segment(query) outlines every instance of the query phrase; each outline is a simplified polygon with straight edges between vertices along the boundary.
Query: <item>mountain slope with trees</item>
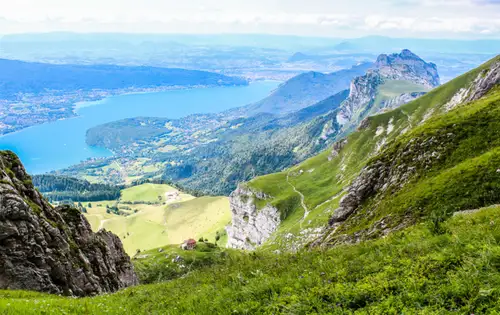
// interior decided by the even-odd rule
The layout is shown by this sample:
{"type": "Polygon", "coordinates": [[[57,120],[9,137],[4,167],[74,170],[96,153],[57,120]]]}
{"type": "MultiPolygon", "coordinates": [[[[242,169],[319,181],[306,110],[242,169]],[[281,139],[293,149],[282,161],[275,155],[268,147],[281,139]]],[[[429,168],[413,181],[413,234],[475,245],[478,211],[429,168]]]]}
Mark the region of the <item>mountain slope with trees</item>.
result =
{"type": "Polygon", "coordinates": [[[499,139],[500,58],[496,57],[478,68],[432,91],[426,95],[395,110],[365,119],[355,132],[335,144],[333,148],[282,172],[257,178],[241,186],[232,196],[232,204],[240,206],[233,208],[233,224],[229,232],[229,243],[236,247],[253,248],[266,242],[270,245],[292,249],[312,242],[316,245],[351,243],[382,236],[427,219],[433,220],[437,226],[455,212],[487,206],[500,202],[499,139]],[[259,230],[267,221],[274,231],[259,230]],[[242,220],[243,213],[250,213],[250,219],[242,220]],[[263,212],[269,214],[262,219],[263,212]],[[258,217],[260,224],[254,224],[258,217]]]}
{"type": "MultiPolygon", "coordinates": [[[[155,171],[140,176],[177,182],[184,187],[215,195],[227,195],[234,190],[239,182],[249,180],[256,176],[272,173],[300,162],[320,152],[344,135],[351,132],[358,121],[368,116],[395,108],[420,96],[431,87],[440,82],[435,65],[426,62],[405,49],[402,53],[380,56],[375,68],[351,82],[350,92],[345,90],[330,96],[318,103],[287,114],[262,113],[241,117],[225,116],[230,112],[208,115],[193,115],[180,120],[172,120],[157,118],[138,118],[114,122],[90,129],[87,133],[87,142],[91,145],[103,145],[114,151],[117,157],[110,160],[125,165],[139,158],[149,158],[148,165],[154,166],[155,171]]],[[[63,171],[67,175],[79,177],[87,171],[95,174],[96,166],[90,164],[77,166],[63,171]]],[[[314,91],[320,95],[327,95],[328,90],[321,87],[314,91]]],[[[332,75],[340,83],[346,79],[342,76],[336,77],[332,75]]],[[[98,176],[103,180],[107,179],[101,171],[98,176]]],[[[310,89],[309,83],[304,83],[305,88],[310,89]]],[[[251,109],[252,105],[243,108],[251,109]]]]}

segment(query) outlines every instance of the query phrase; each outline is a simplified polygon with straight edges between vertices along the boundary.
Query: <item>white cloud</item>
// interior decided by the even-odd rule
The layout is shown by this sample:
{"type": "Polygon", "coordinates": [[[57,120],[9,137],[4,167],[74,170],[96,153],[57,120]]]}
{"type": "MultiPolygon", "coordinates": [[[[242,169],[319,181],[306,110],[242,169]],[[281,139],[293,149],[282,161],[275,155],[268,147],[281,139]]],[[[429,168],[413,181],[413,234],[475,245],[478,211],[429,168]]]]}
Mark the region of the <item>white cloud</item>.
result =
{"type": "Polygon", "coordinates": [[[260,32],[349,37],[373,34],[401,36],[438,37],[466,37],[493,36],[500,37],[500,0],[382,0],[378,1],[358,0],[342,0],[338,1],[322,0],[191,0],[185,1],[169,0],[18,0],[0,0],[0,18],[0,33],[10,33],[44,31],[69,31],[92,32],[98,31],[200,33],[235,32],[260,32]]]}

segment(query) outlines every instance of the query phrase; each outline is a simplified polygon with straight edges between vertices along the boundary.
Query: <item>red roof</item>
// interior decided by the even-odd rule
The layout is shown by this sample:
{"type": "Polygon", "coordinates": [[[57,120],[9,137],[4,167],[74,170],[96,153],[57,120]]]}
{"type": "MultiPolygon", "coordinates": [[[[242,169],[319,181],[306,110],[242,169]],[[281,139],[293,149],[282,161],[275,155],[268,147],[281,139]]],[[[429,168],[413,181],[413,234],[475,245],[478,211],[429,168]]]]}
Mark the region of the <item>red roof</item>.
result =
{"type": "Polygon", "coordinates": [[[193,239],[188,239],[188,240],[184,242],[188,245],[195,245],[196,243],[197,242],[193,239]]]}

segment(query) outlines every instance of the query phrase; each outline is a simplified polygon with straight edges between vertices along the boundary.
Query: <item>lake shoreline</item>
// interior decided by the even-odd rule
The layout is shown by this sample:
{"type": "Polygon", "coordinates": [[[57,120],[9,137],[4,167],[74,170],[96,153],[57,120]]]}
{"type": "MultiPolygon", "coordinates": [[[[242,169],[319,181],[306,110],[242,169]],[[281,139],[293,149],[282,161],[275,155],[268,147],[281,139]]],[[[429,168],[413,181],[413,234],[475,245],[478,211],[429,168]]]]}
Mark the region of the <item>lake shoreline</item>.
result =
{"type": "Polygon", "coordinates": [[[12,131],[4,133],[0,133],[0,139],[5,136],[17,133],[33,127],[53,122],[75,118],[79,116],[78,111],[80,109],[92,106],[97,106],[106,101],[108,98],[116,96],[135,95],[145,94],[160,93],[170,91],[178,91],[215,88],[226,88],[248,86],[256,82],[271,81],[273,80],[264,80],[260,81],[252,81],[245,85],[207,85],[185,86],[165,86],[145,88],[129,88],[122,90],[98,90],[88,91],[87,93],[93,93],[100,92],[108,94],[91,99],[85,99],[87,96],[82,96],[83,99],[71,104],[71,112],[73,115],[45,121],[41,123],[37,123],[12,131]]]}
{"type": "Polygon", "coordinates": [[[93,147],[86,144],[86,131],[95,126],[124,119],[144,116],[176,119],[195,114],[207,114],[223,112],[231,108],[237,108],[257,101],[269,95],[270,91],[276,88],[279,82],[254,81],[245,86],[224,86],[197,88],[168,89],[163,91],[151,90],[128,91],[97,100],[93,100],[83,106],[78,106],[72,116],[34,125],[9,133],[0,136],[0,150],[11,150],[20,156],[29,173],[36,174],[41,174],[68,168],[90,159],[102,159],[111,158],[116,155],[110,150],[100,147],[93,147]]]}

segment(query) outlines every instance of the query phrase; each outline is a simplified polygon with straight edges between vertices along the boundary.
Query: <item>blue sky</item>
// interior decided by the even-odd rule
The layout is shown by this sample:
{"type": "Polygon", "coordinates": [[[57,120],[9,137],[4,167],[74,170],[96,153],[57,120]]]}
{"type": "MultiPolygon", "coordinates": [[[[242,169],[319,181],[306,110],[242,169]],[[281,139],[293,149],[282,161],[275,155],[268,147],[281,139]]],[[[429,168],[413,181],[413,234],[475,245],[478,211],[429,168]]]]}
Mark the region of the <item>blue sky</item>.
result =
{"type": "Polygon", "coordinates": [[[354,37],[368,35],[383,35],[405,37],[488,38],[500,38],[500,0],[348,0],[191,0],[0,0],[0,34],[55,31],[100,32],[194,33],[264,33],[306,35],[340,37],[354,37]]]}

